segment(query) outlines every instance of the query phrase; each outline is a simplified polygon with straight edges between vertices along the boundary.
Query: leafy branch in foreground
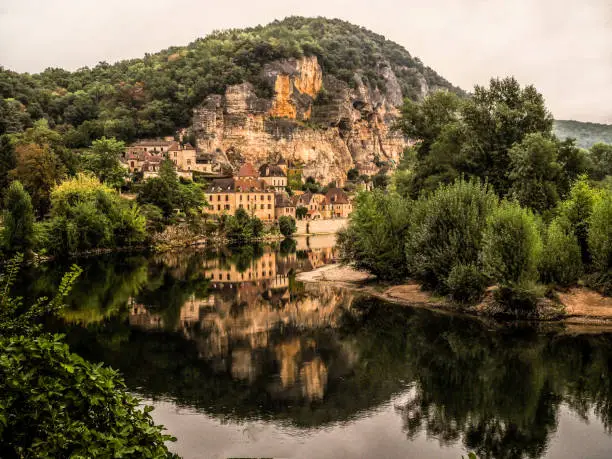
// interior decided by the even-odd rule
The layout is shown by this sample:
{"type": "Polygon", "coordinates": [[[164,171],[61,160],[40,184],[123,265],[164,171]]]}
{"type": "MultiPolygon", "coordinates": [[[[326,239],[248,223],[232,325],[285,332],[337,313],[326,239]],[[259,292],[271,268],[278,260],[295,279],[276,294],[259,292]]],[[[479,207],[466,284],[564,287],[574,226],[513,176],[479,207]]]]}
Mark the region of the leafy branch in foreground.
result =
{"type": "Polygon", "coordinates": [[[162,434],[163,426],[156,426],[150,414],[152,407],[140,408],[140,401],[129,393],[121,376],[113,369],[92,363],[71,352],[61,335],[43,334],[41,322],[45,316],[56,314],[63,306],[63,302],[82,270],[74,265],[64,276],[56,294],[52,299],[40,298],[29,306],[24,306],[23,297],[11,297],[11,289],[18,278],[23,256],[19,254],[10,260],[0,278],[0,457],[117,457],[156,458],[177,457],[168,451],[165,442],[175,440],[171,436],[162,434]]]}

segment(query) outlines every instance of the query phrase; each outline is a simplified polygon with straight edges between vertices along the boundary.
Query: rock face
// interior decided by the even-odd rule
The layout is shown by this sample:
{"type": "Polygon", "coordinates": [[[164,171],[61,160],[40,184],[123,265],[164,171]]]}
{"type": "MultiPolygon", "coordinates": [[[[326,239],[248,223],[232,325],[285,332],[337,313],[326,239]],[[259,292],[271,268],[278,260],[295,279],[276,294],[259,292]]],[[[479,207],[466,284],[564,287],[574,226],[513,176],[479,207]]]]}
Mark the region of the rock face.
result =
{"type": "Polygon", "coordinates": [[[258,97],[252,83],[244,83],[227,87],[225,95],[211,95],[194,111],[193,128],[200,149],[222,154],[234,168],[245,160],[257,165],[282,158],[304,164],[303,176],[314,176],[323,185],[332,181],[344,182],[347,171],[358,163],[372,162],[376,158],[396,164],[409,141],[391,128],[399,114],[398,108],[402,101],[402,91],[392,67],[382,61],[376,70],[386,83],[384,91],[366,86],[358,74],[354,76],[354,88],[330,75],[324,74],[316,56],[271,62],[262,69],[262,78],[275,91],[271,99],[258,97]]]}

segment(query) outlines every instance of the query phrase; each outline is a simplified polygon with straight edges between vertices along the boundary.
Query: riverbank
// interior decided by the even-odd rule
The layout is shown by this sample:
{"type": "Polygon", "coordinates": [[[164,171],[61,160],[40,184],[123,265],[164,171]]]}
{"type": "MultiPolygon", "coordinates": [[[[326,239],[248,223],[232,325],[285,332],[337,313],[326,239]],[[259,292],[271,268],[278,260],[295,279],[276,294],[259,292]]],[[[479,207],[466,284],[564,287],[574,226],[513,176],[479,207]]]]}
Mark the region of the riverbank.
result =
{"type": "MultiPolygon", "coordinates": [[[[495,316],[499,311],[499,307],[495,305],[492,296],[493,289],[489,289],[483,300],[479,304],[469,307],[458,305],[443,297],[437,296],[430,292],[424,291],[418,283],[412,282],[396,285],[379,282],[374,276],[356,270],[348,266],[332,264],[311,271],[298,274],[297,279],[302,282],[311,282],[331,284],[369,295],[390,302],[401,305],[426,308],[442,312],[467,314],[477,316],[495,316]]],[[[556,301],[544,299],[539,306],[538,316],[529,319],[548,322],[562,322],[569,325],[578,326],[593,326],[604,327],[612,329],[612,299],[584,287],[576,287],[563,292],[556,292],[556,301]]]]}

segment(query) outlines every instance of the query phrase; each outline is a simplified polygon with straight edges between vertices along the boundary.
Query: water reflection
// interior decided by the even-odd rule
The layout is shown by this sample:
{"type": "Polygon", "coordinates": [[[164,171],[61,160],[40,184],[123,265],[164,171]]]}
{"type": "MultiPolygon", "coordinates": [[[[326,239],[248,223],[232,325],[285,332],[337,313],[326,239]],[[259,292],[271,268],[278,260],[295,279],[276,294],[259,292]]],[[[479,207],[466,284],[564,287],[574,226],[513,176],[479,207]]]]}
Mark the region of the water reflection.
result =
{"type": "MultiPolygon", "coordinates": [[[[151,400],[171,400],[174,405],[187,407],[223,423],[264,422],[310,431],[339,432],[336,441],[344,441],[341,432],[361,419],[379,419],[377,413],[393,400],[392,416],[402,424],[391,428],[403,434],[403,444],[391,442],[385,446],[384,456],[395,456],[424,435],[441,448],[455,446],[476,452],[481,458],[545,457],[552,443],[565,441],[555,435],[560,421],[571,415],[597,426],[589,429],[597,442],[581,445],[585,457],[595,455],[595,448],[612,447],[612,334],[571,334],[560,326],[541,329],[528,326],[503,327],[470,319],[391,305],[352,295],[349,291],[295,282],[295,273],[333,260],[335,251],[321,242],[304,240],[273,247],[251,247],[238,251],[225,248],[215,251],[92,260],[73,296],[62,327],[74,349],[89,358],[111,364],[125,375],[128,385],[151,400]]],[[[56,274],[51,270],[38,275],[37,288],[42,291],[56,274]]],[[[390,428],[387,417],[381,428],[390,428]]]]}

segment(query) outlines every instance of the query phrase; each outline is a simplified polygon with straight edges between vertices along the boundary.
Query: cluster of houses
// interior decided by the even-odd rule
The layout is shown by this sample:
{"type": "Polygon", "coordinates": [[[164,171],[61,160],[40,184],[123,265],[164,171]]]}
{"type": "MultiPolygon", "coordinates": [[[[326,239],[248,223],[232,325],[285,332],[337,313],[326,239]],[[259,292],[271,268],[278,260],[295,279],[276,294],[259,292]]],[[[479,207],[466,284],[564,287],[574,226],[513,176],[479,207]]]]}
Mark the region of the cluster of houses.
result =
{"type": "Polygon", "coordinates": [[[144,178],[154,177],[158,175],[160,164],[166,157],[172,160],[175,165],[178,175],[187,179],[193,179],[193,172],[198,172],[212,176],[221,174],[220,165],[214,162],[212,154],[204,154],[199,152],[190,144],[181,144],[174,140],[141,140],[126,148],[123,158],[123,164],[132,173],[142,173],[144,178]]]}
{"type": "Polygon", "coordinates": [[[352,204],[347,194],[341,188],[331,188],[324,194],[299,191],[293,191],[291,196],[286,192],[287,182],[287,163],[281,159],[276,165],[263,164],[258,170],[250,163],[243,164],[237,174],[230,178],[213,180],[207,191],[207,197],[209,204],[209,215],[234,214],[236,210],[241,208],[263,220],[268,221],[275,220],[282,216],[290,216],[294,218],[319,219],[347,218],[352,209],[352,204]],[[305,209],[298,216],[298,211],[301,207],[305,209]]]}
{"type": "Polygon", "coordinates": [[[341,188],[330,188],[325,194],[293,190],[290,196],[287,192],[288,177],[297,170],[283,159],[274,164],[265,164],[257,169],[250,163],[243,164],[237,173],[231,177],[223,178],[220,165],[214,161],[213,155],[200,153],[191,144],[182,144],[174,140],[140,140],[127,148],[122,159],[124,166],[132,173],[142,173],[144,179],[158,176],[160,165],[165,158],[169,158],[175,165],[177,174],[186,179],[193,179],[193,172],[202,173],[212,180],[206,192],[209,205],[208,214],[213,215],[233,215],[237,209],[241,208],[264,221],[273,221],[282,216],[312,220],[319,219],[347,218],[352,209],[352,204],[347,194],[341,188]]]}

